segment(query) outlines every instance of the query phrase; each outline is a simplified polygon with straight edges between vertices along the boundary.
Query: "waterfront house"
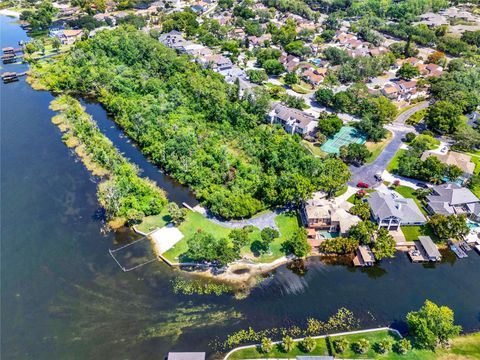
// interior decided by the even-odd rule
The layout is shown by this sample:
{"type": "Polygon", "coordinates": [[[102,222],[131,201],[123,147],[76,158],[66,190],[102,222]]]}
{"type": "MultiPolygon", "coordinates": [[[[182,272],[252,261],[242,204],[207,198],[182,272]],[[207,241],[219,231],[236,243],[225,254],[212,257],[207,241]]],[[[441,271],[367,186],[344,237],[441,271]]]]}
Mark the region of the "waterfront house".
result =
{"type": "Polygon", "coordinates": [[[399,226],[406,226],[421,225],[425,223],[426,219],[416,204],[413,199],[405,198],[393,198],[391,194],[387,194],[379,192],[374,192],[367,199],[371,209],[371,214],[374,221],[378,224],[379,228],[382,227],[388,230],[399,230],[399,226]]]}
{"type": "MultiPolygon", "coordinates": [[[[361,221],[359,217],[351,214],[347,211],[351,205],[347,203],[345,203],[338,205],[335,200],[325,198],[326,194],[317,192],[313,194],[312,198],[304,202],[300,212],[302,221],[309,235],[309,240],[321,240],[322,238],[317,236],[317,231],[324,231],[337,233],[341,236],[347,235],[351,227],[361,221]]],[[[313,245],[317,245],[320,243],[310,243],[313,245]]]]}
{"type": "Polygon", "coordinates": [[[449,165],[455,165],[463,171],[462,179],[465,180],[473,176],[475,168],[475,164],[471,160],[471,156],[469,155],[453,151],[448,151],[447,153],[443,154],[427,150],[421,155],[421,160],[425,161],[428,157],[433,156],[435,157],[443,163],[449,165]]]}
{"type": "Polygon", "coordinates": [[[316,117],[303,111],[285,106],[280,103],[274,103],[268,115],[271,124],[272,123],[281,124],[286,131],[291,134],[298,134],[302,136],[308,135],[314,131],[318,124],[318,121],[316,117]]]}
{"type": "Polygon", "coordinates": [[[353,260],[354,265],[364,267],[369,266],[373,266],[375,262],[375,258],[374,255],[369,246],[365,245],[360,245],[357,250],[355,258],[353,260]]]}
{"type": "Polygon", "coordinates": [[[470,219],[477,222],[480,222],[480,199],[468,189],[454,183],[447,183],[433,187],[431,194],[426,197],[427,211],[432,214],[442,214],[447,216],[454,214],[465,214],[470,219]]]}

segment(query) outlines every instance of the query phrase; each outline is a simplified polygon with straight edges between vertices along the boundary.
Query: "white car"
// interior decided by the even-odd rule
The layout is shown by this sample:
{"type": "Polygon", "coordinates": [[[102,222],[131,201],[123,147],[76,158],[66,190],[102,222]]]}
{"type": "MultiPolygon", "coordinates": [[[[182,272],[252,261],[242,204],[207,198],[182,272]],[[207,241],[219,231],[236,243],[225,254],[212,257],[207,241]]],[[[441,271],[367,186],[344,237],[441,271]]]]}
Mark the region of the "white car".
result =
{"type": "Polygon", "coordinates": [[[446,146],[444,147],[440,150],[442,152],[440,153],[445,153],[449,150],[448,149],[446,146]]]}

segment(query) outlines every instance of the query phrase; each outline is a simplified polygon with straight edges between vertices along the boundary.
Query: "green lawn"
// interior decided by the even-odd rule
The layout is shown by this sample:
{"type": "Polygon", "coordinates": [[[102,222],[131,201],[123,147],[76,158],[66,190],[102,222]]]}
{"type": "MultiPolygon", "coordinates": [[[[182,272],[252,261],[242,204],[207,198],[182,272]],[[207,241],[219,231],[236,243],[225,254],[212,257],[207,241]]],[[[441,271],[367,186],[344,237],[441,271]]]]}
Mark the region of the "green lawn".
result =
{"type": "Polygon", "coordinates": [[[345,185],[344,187],[339,190],[335,193],[335,197],[338,197],[346,193],[348,189],[348,185],[345,185]]]}
{"type": "Polygon", "coordinates": [[[371,163],[376,160],[376,159],[392,139],[392,133],[389,131],[386,139],[377,143],[373,142],[369,142],[365,143],[365,144],[368,149],[372,154],[371,156],[366,159],[366,164],[371,163]]]}
{"type": "MultiPolygon", "coordinates": [[[[480,359],[480,332],[469,335],[457,337],[453,339],[450,349],[437,349],[436,351],[413,349],[403,356],[393,351],[387,354],[378,354],[372,348],[366,353],[361,355],[354,352],[350,349],[342,354],[338,354],[339,357],[350,359],[360,359],[365,358],[374,359],[397,360],[403,359],[408,360],[467,360],[480,359]]],[[[380,331],[371,333],[345,336],[350,344],[361,338],[366,338],[372,347],[377,342],[387,337],[394,341],[397,339],[395,334],[384,331],[380,331]]],[[[330,341],[333,342],[334,338],[330,338],[330,341]]]]}
{"type": "Polygon", "coordinates": [[[302,226],[300,218],[297,212],[293,212],[289,213],[284,213],[279,215],[274,219],[280,232],[280,237],[275,239],[270,246],[271,254],[264,254],[252,260],[259,262],[270,262],[284,255],[284,254],[281,250],[281,246],[284,241],[291,237],[294,231],[302,226]]]}
{"type": "Polygon", "coordinates": [[[391,359],[403,358],[407,359],[407,357],[401,356],[395,353],[391,353],[386,355],[380,355],[374,351],[374,344],[384,339],[389,338],[393,343],[398,340],[398,336],[393,332],[386,330],[379,331],[371,332],[369,333],[357,334],[335,337],[330,337],[329,340],[332,345],[332,349],[333,355],[339,357],[349,359],[359,359],[366,358],[370,359],[374,358],[391,359]],[[362,354],[358,354],[354,352],[351,348],[351,344],[363,338],[367,339],[370,343],[370,349],[366,353],[362,354]],[[333,341],[341,338],[345,338],[349,341],[349,345],[344,353],[337,353],[333,347],[333,341]]]}
{"type": "MultiPolygon", "coordinates": [[[[198,212],[188,211],[186,219],[179,227],[179,229],[185,237],[173,246],[170,250],[163,254],[165,257],[171,261],[178,261],[179,256],[188,250],[187,243],[188,239],[190,238],[199,230],[209,233],[217,238],[227,237],[231,230],[231,229],[224,227],[214,223],[198,212]]],[[[256,232],[259,233],[258,228],[256,232]]]]}
{"type": "Polygon", "coordinates": [[[429,135],[426,135],[420,134],[412,141],[411,145],[413,145],[417,142],[419,141],[423,141],[427,143],[428,145],[428,149],[431,150],[437,149],[440,145],[440,140],[437,139],[429,135]]]}
{"type": "Polygon", "coordinates": [[[262,353],[259,348],[254,347],[245,349],[241,349],[232,353],[228,359],[231,360],[247,359],[270,358],[288,358],[292,359],[299,355],[310,356],[317,355],[328,355],[328,352],[326,340],[324,338],[320,339],[316,339],[317,346],[312,352],[308,353],[303,352],[299,346],[301,344],[297,341],[295,348],[290,352],[284,352],[280,344],[275,344],[271,352],[267,353],[262,353]]]}
{"type": "Polygon", "coordinates": [[[415,113],[406,120],[405,123],[408,125],[417,125],[425,116],[427,112],[426,108],[415,113]]]}
{"type": "Polygon", "coordinates": [[[423,235],[424,236],[430,236],[431,239],[435,242],[439,242],[440,240],[437,236],[428,225],[424,225],[420,226],[402,226],[401,229],[407,241],[413,241],[418,240],[418,237],[423,235]]]}
{"type": "Polygon", "coordinates": [[[321,145],[318,143],[312,143],[308,141],[304,140],[302,140],[302,143],[307,150],[310,151],[311,154],[317,157],[321,157],[322,158],[326,156],[328,154],[320,149],[321,145]]]}
{"type": "MultiPolygon", "coordinates": [[[[356,204],[356,203],[361,201],[362,200],[355,197],[356,193],[352,194],[346,201],[352,203],[352,204],[356,204]]],[[[373,189],[362,189],[366,191],[367,195],[367,197],[369,193],[372,193],[376,191],[373,189]]]]}
{"type": "MultiPolygon", "coordinates": [[[[188,250],[187,241],[199,230],[212,234],[216,238],[227,238],[231,229],[217,224],[211,221],[198,212],[188,211],[185,221],[179,226],[179,230],[183,233],[184,238],[162,255],[172,262],[177,262],[180,256],[188,250]]],[[[280,232],[280,237],[275,239],[270,246],[271,253],[254,256],[249,245],[241,249],[241,255],[249,255],[253,261],[260,262],[270,262],[284,255],[281,249],[281,244],[292,235],[294,231],[302,226],[297,211],[290,213],[284,213],[276,216],[275,221],[280,232]]],[[[146,233],[150,232],[156,228],[160,228],[166,225],[170,219],[166,210],[160,214],[155,216],[146,217],[143,221],[136,229],[146,233]]],[[[251,243],[260,239],[260,230],[256,227],[250,235],[251,243]]]]}
{"type": "Polygon", "coordinates": [[[407,150],[403,149],[399,149],[395,155],[389,163],[385,169],[391,173],[398,168],[399,157],[403,155],[403,154],[407,152],[407,150]]]}
{"type": "Polygon", "coordinates": [[[164,226],[169,223],[171,219],[168,213],[168,211],[166,207],[160,214],[145,217],[140,224],[136,226],[137,230],[138,230],[144,233],[148,233],[156,229],[156,228],[160,228],[164,226]]]}
{"type": "Polygon", "coordinates": [[[401,195],[406,198],[410,198],[414,200],[416,204],[424,215],[427,215],[427,213],[423,207],[422,203],[421,202],[417,197],[415,194],[415,189],[406,186],[400,185],[393,188],[393,189],[401,195]]]}

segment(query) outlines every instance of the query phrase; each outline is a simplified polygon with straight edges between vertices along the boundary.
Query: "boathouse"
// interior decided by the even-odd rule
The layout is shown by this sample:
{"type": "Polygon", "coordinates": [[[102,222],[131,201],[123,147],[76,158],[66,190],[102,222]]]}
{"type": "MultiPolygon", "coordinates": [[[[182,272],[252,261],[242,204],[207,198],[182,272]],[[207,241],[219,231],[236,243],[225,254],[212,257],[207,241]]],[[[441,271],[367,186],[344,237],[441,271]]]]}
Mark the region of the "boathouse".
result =
{"type": "Polygon", "coordinates": [[[170,352],[169,351],[167,360],[205,360],[206,354],[205,352],[170,352]]]}
{"type": "Polygon", "coordinates": [[[441,260],[441,255],[436,245],[433,241],[429,236],[419,236],[417,241],[415,243],[416,249],[408,252],[410,257],[413,262],[429,262],[427,261],[435,262],[441,260]]]}
{"type": "Polygon", "coordinates": [[[357,250],[355,258],[353,260],[354,265],[362,267],[373,266],[375,262],[375,258],[374,255],[369,246],[365,245],[360,245],[357,250]]]}

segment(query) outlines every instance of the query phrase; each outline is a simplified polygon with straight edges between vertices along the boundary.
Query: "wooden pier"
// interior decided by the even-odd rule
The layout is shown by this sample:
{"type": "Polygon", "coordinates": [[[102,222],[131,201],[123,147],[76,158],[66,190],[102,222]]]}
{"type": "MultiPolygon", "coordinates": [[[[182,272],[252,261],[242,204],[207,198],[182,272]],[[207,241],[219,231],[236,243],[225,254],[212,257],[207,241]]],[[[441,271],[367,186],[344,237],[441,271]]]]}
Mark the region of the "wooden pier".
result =
{"type": "Polygon", "coordinates": [[[459,259],[468,257],[467,253],[461,248],[456,244],[451,241],[448,242],[450,248],[455,254],[459,259]]]}
{"type": "Polygon", "coordinates": [[[5,72],[1,74],[1,77],[4,83],[9,83],[19,81],[19,78],[26,75],[28,73],[26,72],[21,73],[11,72],[5,72]]]}

